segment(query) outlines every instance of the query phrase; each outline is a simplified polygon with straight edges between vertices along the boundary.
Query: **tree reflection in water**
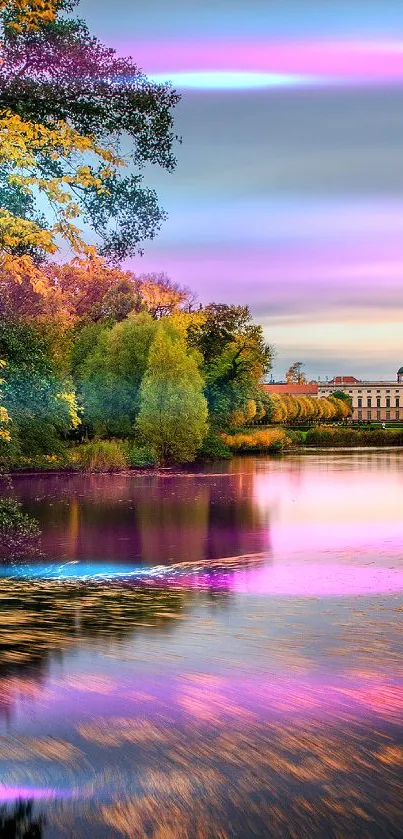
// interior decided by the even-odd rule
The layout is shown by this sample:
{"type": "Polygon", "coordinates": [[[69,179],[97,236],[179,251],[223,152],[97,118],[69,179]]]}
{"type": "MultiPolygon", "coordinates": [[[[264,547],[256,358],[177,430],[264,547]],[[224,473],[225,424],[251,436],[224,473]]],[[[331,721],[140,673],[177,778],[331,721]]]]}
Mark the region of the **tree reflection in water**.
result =
{"type": "Polygon", "coordinates": [[[57,560],[142,564],[148,566],[215,559],[269,550],[270,543],[269,523],[256,504],[254,485],[256,476],[251,472],[227,474],[200,474],[155,476],[101,475],[49,475],[45,477],[17,476],[14,483],[16,492],[27,511],[38,519],[43,533],[42,544],[44,554],[57,560]]]}
{"type": "Polygon", "coordinates": [[[0,807],[0,833],[1,839],[41,839],[42,835],[43,819],[42,817],[35,818],[33,814],[33,806],[31,802],[25,802],[19,801],[12,809],[5,807],[0,807]]]}

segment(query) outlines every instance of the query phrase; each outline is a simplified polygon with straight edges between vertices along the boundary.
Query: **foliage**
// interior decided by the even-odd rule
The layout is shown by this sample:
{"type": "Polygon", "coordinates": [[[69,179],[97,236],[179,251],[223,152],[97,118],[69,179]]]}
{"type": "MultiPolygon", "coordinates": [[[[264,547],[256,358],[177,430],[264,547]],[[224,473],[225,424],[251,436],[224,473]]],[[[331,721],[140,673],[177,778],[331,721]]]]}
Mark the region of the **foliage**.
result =
{"type": "Polygon", "coordinates": [[[0,13],[3,25],[13,32],[17,33],[24,32],[33,31],[45,23],[53,22],[59,9],[63,6],[69,6],[62,0],[0,0],[0,13]]]}
{"type": "Polygon", "coordinates": [[[339,390],[332,393],[331,396],[332,397],[339,400],[343,400],[348,403],[351,408],[352,408],[352,398],[348,393],[339,390]]]}
{"type": "Polygon", "coordinates": [[[36,556],[39,552],[40,531],[37,522],[30,516],[22,511],[21,505],[15,498],[6,498],[0,497],[0,561],[10,561],[36,556]]]}
{"type": "Polygon", "coordinates": [[[263,452],[267,451],[272,452],[278,452],[290,446],[290,438],[283,429],[251,429],[250,431],[233,434],[222,434],[221,437],[224,443],[231,451],[246,452],[263,452]]]}
{"type": "Polygon", "coordinates": [[[306,445],[311,446],[345,447],[366,446],[399,446],[403,445],[403,432],[398,430],[386,430],[382,429],[372,430],[362,430],[342,427],[336,428],[331,428],[324,426],[318,426],[307,431],[306,436],[306,445]]]}
{"type": "Polygon", "coordinates": [[[291,383],[306,384],[307,380],[305,375],[302,371],[303,363],[301,362],[294,362],[290,367],[286,373],[286,382],[291,383]]]}
{"type": "Polygon", "coordinates": [[[144,443],[151,447],[160,463],[171,462],[184,462],[194,460],[207,432],[207,418],[208,412],[206,400],[203,394],[203,380],[194,357],[187,351],[185,343],[180,334],[172,335],[160,325],[150,349],[148,364],[141,387],[140,396],[140,409],[136,424],[139,433],[144,443]]]}
{"type": "Polygon", "coordinates": [[[205,461],[211,461],[223,459],[227,459],[231,457],[231,451],[228,445],[225,444],[221,437],[211,432],[209,432],[204,439],[201,447],[198,452],[198,459],[205,461]]]}
{"type": "Polygon", "coordinates": [[[130,466],[138,468],[155,466],[157,461],[155,454],[151,448],[152,447],[142,446],[137,444],[133,444],[128,451],[128,455],[130,466]]]}
{"type": "Polygon", "coordinates": [[[141,241],[155,236],[164,217],[154,191],[144,187],[142,171],[144,164],[157,164],[170,171],[175,167],[172,110],[180,99],[170,86],[151,83],[130,58],[121,58],[90,34],[84,21],[61,16],[59,12],[71,10],[75,2],[29,0],[2,0],[2,36],[0,59],[0,195],[1,199],[0,236],[5,264],[11,265],[19,257],[25,269],[30,263],[26,256],[39,251],[54,252],[59,234],[78,252],[87,248],[76,222],[82,220],[92,228],[99,240],[101,252],[114,261],[138,252],[141,241]],[[48,209],[54,212],[54,223],[49,228],[39,217],[36,207],[39,194],[47,199],[48,209]],[[10,194],[10,185],[17,191],[10,194]]]}
{"type": "MultiPolygon", "coordinates": [[[[0,446],[6,444],[10,442],[10,432],[9,427],[10,419],[6,408],[0,404],[0,446]]],[[[4,369],[6,363],[0,358],[0,370],[4,369]]],[[[4,380],[0,377],[0,386],[4,384],[4,380]]],[[[0,390],[0,401],[2,398],[2,393],[0,390]]]]}
{"type": "Polygon", "coordinates": [[[229,427],[234,420],[238,421],[248,408],[249,401],[261,399],[260,381],[271,365],[272,351],[265,341],[261,327],[253,323],[248,306],[230,306],[222,304],[211,304],[203,310],[204,317],[202,323],[195,325],[189,330],[188,339],[189,345],[198,349],[204,359],[202,368],[206,382],[205,393],[209,408],[211,424],[218,429],[229,427]]]}
{"type": "Polygon", "coordinates": [[[59,438],[81,422],[72,383],[68,380],[62,380],[55,370],[45,341],[34,327],[28,324],[7,322],[0,320],[0,353],[7,361],[7,379],[3,387],[3,400],[13,425],[14,433],[22,453],[39,452],[56,452],[60,446],[59,438]]]}
{"type": "Polygon", "coordinates": [[[80,351],[80,361],[76,352],[73,371],[84,410],[84,421],[98,434],[110,434],[124,437],[133,433],[133,424],[139,409],[140,387],[147,366],[149,350],[157,329],[157,323],[145,312],[116,324],[111,328],[106,326],[99,330],[90,325],[84,330],[83,340],[89,351],[87,355],[80,351]],[[96,344],[91,346],[91,336],[96,338],[96,344]]]}
{"type": "Polygon", "coordinates": [[[346,419],[352,415],[352,408],[349,401],[330,396],[326,398],[318,398],[307,395],[301,395],[295,396],[287,394],[282,395],[273,393],[269,397],[272,407],[271,413],[269,421],[273,423],[288,423],[297,421],[313,421],[318,420],[322,421],[339,420],[346,419]]]}
{"type": "Polygon", "coordinates": [[[82,444],[71,450],[70,455],[70,462],[73,467],[84,471],[95,472],[107,472],[118,471],[127,468],[129,461],[126,453],[126,449],[119,440],[94,440],[88,443],[82,444]]]}
{"type": "Polygon", "coordinates": [[[182,287],[178,284],[172,282],[168,276],[164,273],[157,274],[144,274],[140,275],[137,281],[140,296],[145,309],[153,318],[158,319],[171,315],[184,307],[191,308],[195,300],[193,293],[187,288],[182,287]]]}

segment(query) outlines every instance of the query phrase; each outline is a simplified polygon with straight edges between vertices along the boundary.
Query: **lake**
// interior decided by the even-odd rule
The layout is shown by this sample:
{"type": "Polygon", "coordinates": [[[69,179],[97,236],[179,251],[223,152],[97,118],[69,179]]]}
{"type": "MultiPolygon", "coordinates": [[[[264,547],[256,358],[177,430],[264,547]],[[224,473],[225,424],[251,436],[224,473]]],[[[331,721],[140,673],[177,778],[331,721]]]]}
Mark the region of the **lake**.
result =
{"type": "Polygon", "coordinates": [[[278,458],[245,457],[199,469],[160,475],[14,475],[14,492],[41,524],[43,558],[0,570],[0,836],[33,839],[147,837],[154,839],[248,839],[254,837],[297,839],[398,839],[402,838],[403,698],[403,450],[303,453],[278,458]]]}

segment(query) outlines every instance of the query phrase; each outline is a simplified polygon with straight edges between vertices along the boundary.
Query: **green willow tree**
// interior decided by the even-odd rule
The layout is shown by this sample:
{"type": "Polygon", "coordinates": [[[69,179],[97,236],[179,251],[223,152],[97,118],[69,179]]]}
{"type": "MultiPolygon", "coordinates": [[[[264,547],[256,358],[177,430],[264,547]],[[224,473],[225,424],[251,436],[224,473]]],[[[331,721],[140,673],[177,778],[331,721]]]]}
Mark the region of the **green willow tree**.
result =
{"type": "Polygon", "coordinates": [[[194,460],[208,430],[207,420],[208,414],[207,402],[203,394],[203,379],[200,373],[196,357],[187,350],[184,340],[180,335],[174,336],[160,326],[150,349],[147,369],[140,389],[140,409],[136,424],[141,440],[154,451],[160,463],[182,463],[194,460]]]}
{"type": "Polygon", "coordinates": [[[124,320],[110,327],[99,324],[89,324],[78,332],[72,354],[72,370],[80,400],[84,409],[84,422],[90,431],[102,436],[132,436],[134,422],[139,410],[141,382],[147,367],[149,351],[157,329],[157,323],[149,314],[144,312],[124,320]]]}

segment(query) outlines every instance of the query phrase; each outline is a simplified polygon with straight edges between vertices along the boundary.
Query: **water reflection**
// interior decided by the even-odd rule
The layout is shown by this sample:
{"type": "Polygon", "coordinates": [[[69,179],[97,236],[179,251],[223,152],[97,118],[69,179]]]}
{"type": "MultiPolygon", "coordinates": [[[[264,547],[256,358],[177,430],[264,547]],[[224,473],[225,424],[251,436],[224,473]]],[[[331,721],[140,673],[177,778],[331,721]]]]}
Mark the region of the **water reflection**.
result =
{"type": "Polygon", "coordinates": [[[113,475],[76,476],[16,477],[14,487],[26,510],[40,521],[43,532],[43,550],[48,557],[72,560],[84,558],[89,561],[130,562],[151,565],[203,560],[267,551],[270,545],[268,515],[260,512],[254,501],[254,476],[253,472],[246,474],[189,475],[185,477],[132,477],[113,475]]]}
{"type": "MultiPolygon", "coordinates": [[[[261,835],[277,839],[400,839],[402,818],[401,773],[403,762],[403,643],[401,627],[403,608],[403,453],[353,453],[277,459],[249,458],[225,464],[226,471],[165,477],[82,476],[20,477],[14,482],[19,496],[43,524],[46,565],[31,566],[32,577],[0,578],[0,800],[14,802],[20,797],[36,801],[23,824],[16,806],[11,837],[35,829],[46,839],[95,836],[99,839],[249,839],[261,835]]],[[[3,568],[3,575],[22,570],[3,568]]]]}
{"type": "Polygon", "coordinates": [[[25,803],[21,801],[11,809],[4,807],[0,807],[0,836],[4,839],[41,839],[42,835],[43,817],[34,817],[33,812],[33,805],[29,801],[25,803]]]}

